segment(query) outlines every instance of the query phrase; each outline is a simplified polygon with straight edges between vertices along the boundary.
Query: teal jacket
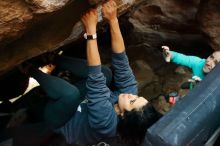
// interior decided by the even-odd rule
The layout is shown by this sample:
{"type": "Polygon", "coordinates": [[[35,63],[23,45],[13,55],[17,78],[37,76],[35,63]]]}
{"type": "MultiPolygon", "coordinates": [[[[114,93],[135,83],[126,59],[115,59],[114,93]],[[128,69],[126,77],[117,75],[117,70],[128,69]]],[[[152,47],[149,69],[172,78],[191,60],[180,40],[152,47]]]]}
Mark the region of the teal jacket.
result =
{"type": "Polygon", "coordinates": [[[193,76],[197,76],[201,78],[202,80],[205,76],[205,74],[203,70],[203,66],[205,65],[206,60],[195,56],[191,56],[183,55],[183,54],[172,51],[170,51],[172,55],[171,62],[181,65],[188,67],[192,69],[192,72],[193,76]]]}

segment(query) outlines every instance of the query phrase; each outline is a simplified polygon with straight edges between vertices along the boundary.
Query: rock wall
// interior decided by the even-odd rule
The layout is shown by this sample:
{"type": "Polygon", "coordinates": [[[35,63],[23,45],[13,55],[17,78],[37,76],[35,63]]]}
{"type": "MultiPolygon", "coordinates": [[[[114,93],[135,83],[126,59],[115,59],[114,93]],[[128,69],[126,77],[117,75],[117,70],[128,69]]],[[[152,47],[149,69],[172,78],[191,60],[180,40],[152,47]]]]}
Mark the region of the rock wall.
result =
{"type": "MultiPolygon", "coordinates": [[[[220,38],[219,34],[220,28],[220,19],[219,7],[220,3],[216,0],[191,0],[183,1],[171,0],[167,1],[161,0],[115,0],[120,4],[125,4],[120,9],[120,14],[128,13],[120,17],[120,24],[126,44],[131,65],[139,82],[140,93],[146,97],[155,97],[159,94],[179,90],[180,84],[191,77],[191,72],[185,68],[179,68],[175,65],[165,63],[161,53],[161,45],[168,45],[174,50],[187,54],[200,56],[205,58],[213,51],[211,48],[218,50],[220,43],[220,38]]],[[[76,42],[72,43],[73,40],[77,40],[82,32],[82,25],[79,23],[80,15],[93,5],[100,4],[100,0],[77,1],[69,0],[52,1],[42,0],[9,0],[5,1],[0,1],[0,45],[0,75],[4,74],[16,65],[35,56],[58,49],[60,47],[66,47],[67,43],[73,54],[82,53],[82,43],[78,42],[80,50],[77,50],[76,42]]],[[[108,64],[108,54],[104,51],[103,56],[105,64],[108,64]]],[[[110,47],[110,43],[106,44],[106,39],[103,39],[104,42],[103,47],[107,48],[110,47]]],[[[101,25],[101,30],[106,30],[106,25],[101,25]]]]}
{"type": "Polygon", "coordinates": [[[201,30],[205,35],[207,38],[207,39],[214,50],[220,50],[220,15],[220,11],[219,6],[220,8],[220,2],[217,0],[201,0],[200,8],[198,13],[198,17],[199,25],[201,30]]]}
{"type": "Polygon", "coordinates": [[[1,30],[0,31],[0,57],[1,63],[0,74],[4,73],[11,69],[16,65],[30,58],[41,54],[49,50],[56,44],[67,38],[72,29],[75,22],[79,20],[79,15],[89,7],[89,5],[87,1],[70,2],[66,0],[60,1],[51,0],[45,1],[29,1],[27,2],[23,0],[11,0],[7,1],[0,1],[0,6],[2,13],[0,13],[0,17],[1,21],[0,26],[1,30]],[[77,12],[78,12],[78,15],[72,15],[77,12]],[[47,4],[51,1],[51,5],[47,4]],[[47,9],[46,8],[46,4],[48,5],[47,9]]]}
{"type": "Polygon", "coordinates": [[[74,0],[25,0],[27,3],[31,5],[30,7],[33,11],[33,13],[44,13],[53,12],[65,6],[68,2],[72,1],[74,0]]]}
{"type": "Polygon", "coordinates": [[[9,43],[23,35],[25,31],[24,31],[28,26],[28,22],[29,22],[34,19],[31,11],[25,2],[20,0],[2,0],[4,1],[0,1],[0,43],[1,47],[6,44],[9,43]]]}
{"type": "MultiPolygon", "coordinates": [[[[199,56],[205,58],[213,51],[210,46],[220,43],[217,39],[218,31],[220,25],[217,25],[219,16],[218,16],[216,11],[212,12],[210,7],[210,12],[215,13],[214,18],[209,15],[209,19],[213,18],[213,22],[208,23],[204,22],[204,18],[203,9],[207,9],[205,5],[198,0],[190,1],[178,1],[172,0],[170,1],[156,0],[148,1],[144,2],[128,16],[121,19],[122,26],[126,26],[124,32],[124,36],[127,45],[129,58],[130,60],[139,84],[139,88],[140,94],[149,99],[156,97],[161,94],[166,94],[173,91],[176,91],[183,95],[187,94],[188,90],[184,90],[180,89],[181,84],[191,78],[191,72],[189,69],[172,64],[165,63],[161,51],[161,45],[168,45],[173,50],[187,54],[199,56]],[[210,38],[216,36],[214,40],[210,38]],[[207,24],[204,26],[200,24],[207,24]]],[[[162,114],[168,111],[170,107],[163,98],[160,97],[160,99],[155,101],[155,105],[162,114]]],[[[217,4],[212,3],[213,6],[217,4]]]]}
{"type": "Polygon", "coordinates": [[[0,42],[1,46],[9,43],[18,38],[22,36],[31,25],[41,17],[41,16],[35,14],[39,13],[43,14],[57,11],[58,10],[65,6],[70,0],[18,0],[2,0],[4,1],[0,1],[0,28],[1,26],[0,35],[0,42]]]}
{"type": "MultiPolygon", "coordinates": [[[[97,4],[101,1],[89,1],[85,0],[81,1],[61,0],[60,1],[54,0],[26,0],[28,1],[20,0],[17,1],[13,0],[7,1],[0,1],[0,7],[2,12],[5,12],[0,14],[0,23],[1,30],[0,33],[0,67],[0,74],[4,74],[11,69],[16,65],[22,62],[31,58],[39,55],[56,49],[64,45],[73,41],[74,40],[70,37],[72,33],[75,35],[73,35],[77,40],[81,35],[82,31],[82,26],[79,22],[81,14],[87,10],[93,5],[90,4],[97,4]],[[76,35],[74,32],[81,32],[76,35]],[[76,27],[72,27],[76,24],[77,22],[76,27]]],[[[124,13],[139,0],[115,0],[118,4],[118,10],[120,15],[124,13]]]]}

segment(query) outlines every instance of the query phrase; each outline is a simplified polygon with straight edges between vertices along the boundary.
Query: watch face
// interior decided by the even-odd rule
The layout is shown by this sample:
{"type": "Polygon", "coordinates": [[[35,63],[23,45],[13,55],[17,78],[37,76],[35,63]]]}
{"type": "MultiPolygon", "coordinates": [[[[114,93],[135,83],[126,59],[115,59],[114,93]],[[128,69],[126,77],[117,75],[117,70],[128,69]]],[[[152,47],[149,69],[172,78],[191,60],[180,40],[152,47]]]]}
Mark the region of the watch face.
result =
{"type": "Polygon", "coordinates": [[[89,35],[88,36],[85,32],[84,37],[86,40],[92,40],[97,39],[97,34],[89,35]]]}
{"type": "Polygon", "coordinates": [[[87,39],[89,40],[94,39],[92,35],[87,35],[87,39]]]}

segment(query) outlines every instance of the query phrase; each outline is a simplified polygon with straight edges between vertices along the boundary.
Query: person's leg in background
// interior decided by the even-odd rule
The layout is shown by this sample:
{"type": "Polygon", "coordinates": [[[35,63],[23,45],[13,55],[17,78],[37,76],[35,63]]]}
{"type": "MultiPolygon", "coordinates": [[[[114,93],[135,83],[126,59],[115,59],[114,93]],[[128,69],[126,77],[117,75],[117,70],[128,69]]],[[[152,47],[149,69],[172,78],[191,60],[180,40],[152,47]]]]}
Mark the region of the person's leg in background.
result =
{"type": "Polygon", "coordinates": [[[78,106],[82,100],[80,97],[80,93],[78,89],[73,85],[72,85],[64,80],[57,77],[46,74],[38,70],[34,70],[31,75],[38,81],[40,85],[47,94],[51,100],[49,102],[46,106],[45,109],[44,116],[46,123],[53,128],[57,128],[65,124],[74,114],[77,109],[78,106]]]}
{"type": "MultiPolygon", "coordinates": [[[[82,97],[84,99],[86,92],[86,81],[88,74],[88,68],[87,61],[83,59],[76,58],[64,56],[59,56],[55,59],[54,63],[57,67],[61,69],[70,71],[72,74],[78,78],[79,79],[71,84],[74,84],[79,90],[81,95],[81,99],[82,97]]],[[[106,78],[106,83],[109,88],[112,81],[112,71],[106,66],[102,66],[102,71],[104,75],[106,78]]]]}

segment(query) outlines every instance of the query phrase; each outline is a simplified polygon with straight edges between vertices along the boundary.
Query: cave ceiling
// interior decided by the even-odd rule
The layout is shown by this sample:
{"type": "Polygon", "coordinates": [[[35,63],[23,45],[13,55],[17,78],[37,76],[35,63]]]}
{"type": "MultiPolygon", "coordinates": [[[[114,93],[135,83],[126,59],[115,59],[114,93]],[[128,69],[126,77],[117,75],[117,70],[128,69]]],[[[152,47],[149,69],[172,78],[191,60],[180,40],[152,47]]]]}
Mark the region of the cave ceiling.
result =
{"type": "MultiPolygon", "coordinates": [[[[0,67],[0,75],[8,71],[15,66],[20,63],[33,57],[37,56],[41,54],[55,50],[71,42],[73,42],[82,37],[83,30],[82,25],[80,21],[81,14],[93,6],[98,6],[100,16],[100,6],[101,0],[35,0],[4,0],[0,2],[0,67]]],[[[118,7],[119,15],[123,14],[129,10],[131,6],[133,6],[139,2],[139,0],[116,0],[118,7]]],[[[102,21],[100,18],[100,24],[102,21]]]]}
{"type": "MultiPolygon", "coordinates": [[[[31,58],[47,52],[53,51],[72,42],[76,41],[82,37],[83,28],[80,22],[80,16],[91,7],[95,5],[100,5],[101,0],[22,0],[1,0],[0,5],[0,75],[6,73],[17,65],[31,58]]],[[[220,40],[220,2],[217,0],[200,0],[182,1],[172,0],[168,1],[160,0],[115,0],[119,6],[119,15],[129,12],[132,13],[129,20],[136,32],[150,36],[147,40],[152,42],[151,46],[163,42],[163,37],[169,35],[176,38],[186,35],[187,38],[187,32],[192,34],[195,33],[194,37],[201,34],[214,50],[219,50],[220,40]],[[157,35],[162,36],[156,41],[151,37],[157,35]]],[[[136,41],[143,41],[140,37],[136,41]]],[[[101,25],[103,22],[100,18],[101,25]]],[[[105,26],[100,25],[100,28],[105,26]]]]}

